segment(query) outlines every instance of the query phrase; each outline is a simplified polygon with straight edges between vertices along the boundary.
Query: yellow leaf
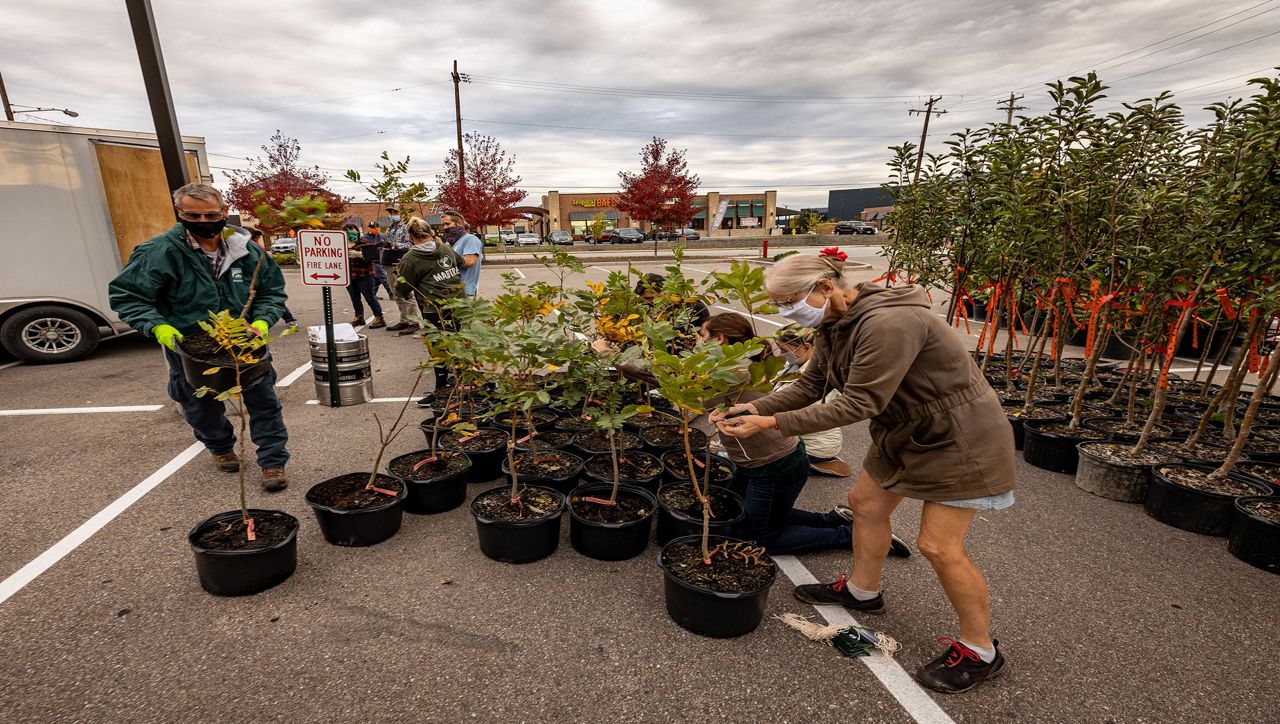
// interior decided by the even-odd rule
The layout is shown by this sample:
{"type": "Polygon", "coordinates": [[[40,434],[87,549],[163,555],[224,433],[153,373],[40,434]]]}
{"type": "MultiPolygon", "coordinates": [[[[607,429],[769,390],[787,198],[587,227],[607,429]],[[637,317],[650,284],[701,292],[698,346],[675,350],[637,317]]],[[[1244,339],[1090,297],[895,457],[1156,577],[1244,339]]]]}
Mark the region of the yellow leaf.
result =
{"type": "Polygon", "coordinates": [[[217,373],[221,371],[221,367],[212,367],[205,370],[202,374],[205,375],[212,375],[217,373]]]}

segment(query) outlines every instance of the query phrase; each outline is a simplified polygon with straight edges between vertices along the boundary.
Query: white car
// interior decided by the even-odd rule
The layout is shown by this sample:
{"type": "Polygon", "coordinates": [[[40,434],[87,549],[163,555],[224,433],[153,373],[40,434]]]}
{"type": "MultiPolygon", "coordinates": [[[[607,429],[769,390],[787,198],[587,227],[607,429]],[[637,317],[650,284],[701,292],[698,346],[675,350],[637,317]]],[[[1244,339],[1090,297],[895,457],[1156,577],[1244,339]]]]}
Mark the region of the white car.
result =
{"type": "Polygon", "coordinates": [[[498,232],[498,236],[501,241],[505,243],[513,243],[517,242],[517,235],[515,231],[507,230],[502,230],[498,232]]]}
{"type": "Polygon", "coordinates": [[[538,246],[541,242],[541,241],[538,235],[533,233],[521,233],[516,235],[515,241],[518,246],[538,246]]]}
{"type": "Polygon", "coordinates": [[[271,253],[296,253],[297,249],[297,244],[295,239],[285,238],[276,241],[271,244],[270,249],[271,253]]]}

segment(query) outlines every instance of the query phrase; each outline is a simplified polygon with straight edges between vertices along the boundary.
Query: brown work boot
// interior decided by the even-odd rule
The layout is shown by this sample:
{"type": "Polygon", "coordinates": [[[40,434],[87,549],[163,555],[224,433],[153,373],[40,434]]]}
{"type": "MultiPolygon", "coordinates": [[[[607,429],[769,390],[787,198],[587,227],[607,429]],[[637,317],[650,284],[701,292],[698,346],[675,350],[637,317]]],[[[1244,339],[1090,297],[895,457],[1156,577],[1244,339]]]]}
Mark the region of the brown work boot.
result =
{"type": "Polygon", "coordinates": [[[238,456],[235,452],[229,452],[221,455],[211,453],[217,469],[223,472],[231,473],[238,472],[240,468],[240,460],[238,456]]]}
{"type": "Polygon", "coordinates": [[[810,471],[822,475],[841,477],[846,477],[851,476],[853,471],[849,464],[837,458],[828,461],[814,462],[810,463],[810,471]]]}
{"type": "Polygon", "coordinates": [[[276,492],[287,488],[288,478],[284,467],[264,469],[261,484],[264,491],[269,492],[276,492]]]}
{"type": "Polygon", "coordinates": [[[373,317],[368,326],[371,329],[375,329],[382,328],[386,326],[384,319],[380,316],[373,317]]]}
{"type": "Polygon", "coordinates": [[[350,324],[354,327],[356,327],[364,325],[367,322],[363,316],[355,316],[350,320],[350,324]]]}

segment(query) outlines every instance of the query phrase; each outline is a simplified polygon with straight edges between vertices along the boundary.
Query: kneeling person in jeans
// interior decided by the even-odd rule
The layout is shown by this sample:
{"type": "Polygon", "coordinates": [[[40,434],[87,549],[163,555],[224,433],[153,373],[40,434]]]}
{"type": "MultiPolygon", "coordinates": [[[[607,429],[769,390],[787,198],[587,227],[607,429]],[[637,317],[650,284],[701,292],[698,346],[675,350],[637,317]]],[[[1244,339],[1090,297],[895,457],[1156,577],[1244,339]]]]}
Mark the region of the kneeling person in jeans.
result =
{"type": "MultiPolygon", "coordinates": [[[[220,471],[238,472],[241,462],[235,451],[235,431],[225,415],[224,404],[210,396],[198,397],[185,376],[175,346],[186,335],[204,334],[198,323],[208,319],[209,313],[226,310],[237,315],[248,299],[255,268],[262,257],[252,305],[245,317],[261,336],[283,315],[286,299],[284,278],[273,258],[253,242],[247,230],[234,227],[225,233],[227,208],[220,191],[207,184],[195,183],[184,186],[173,193],[179,224],[136,247],[119,275],[109,283],[109,304],[122,320],[145,336],[153,337],[162,345],[169,368],[168,395],[179,404],[197,440],[206,446],[220,471]]],[[[288,436],[274,386],[277,375],[272,367],[262,379],[242,391],[242,401],[248,411],[251,437],[257,448],[257,462],[263,471],[262,488],[273,492],[287,486],[288,436]]]]}

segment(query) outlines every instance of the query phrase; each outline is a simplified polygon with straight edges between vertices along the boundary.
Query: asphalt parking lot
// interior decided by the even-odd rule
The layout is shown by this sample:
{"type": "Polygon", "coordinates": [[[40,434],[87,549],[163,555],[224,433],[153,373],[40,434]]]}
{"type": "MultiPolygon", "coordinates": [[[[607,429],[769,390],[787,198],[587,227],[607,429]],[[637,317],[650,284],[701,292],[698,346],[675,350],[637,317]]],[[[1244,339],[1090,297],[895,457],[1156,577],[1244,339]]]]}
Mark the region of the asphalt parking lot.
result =
{"type": "MultiPolygon", "coordinates": [[[[1178,531],[1148,518],[1140,507],[1092,497],[1063,476],[1018,464],[1017,505],[977,517],[969,539],[971,553],[990,581],[994,630],[1012,667],[1004,677],[958,697],[927,694],[889,663],[849,660],[770,619],[740,640],[706,640],[678,628],[665,614],[656,546],[637,559],[611,564],[587,559],[569,548],[566,523],[561,548],[551,558],[518,567],[496,563],[480,554],[467,506],[436,516],[406,516],[400,534],[370,549],[345,549],[326,545],[302,496],[317,481],[371,466],[377,432],[370,413],[395,416],[392,401],[335,409],[316,405],[305,335],[285,337],[272,346],[291,440],[290,487],[277,495],[250,492],[250,506],[279,508],[301,519],[298,571],[286,583],[255,596],[225,600],[204,593],[197,584],[185,535],[198,520],[236,506],[235,477],[217,472],[165,395],[165,363],[154,342],[134,336],[104,344],[92,359],[72,365],[0,368],[0,433],[3,437],[0,555],[0,721],[107,721],[673,721],[1275,721],[1280,578],[1250,567],[1228,555],[1224,540],[1178,531]],[[151,406],[137,411],[85,412],[73,408],[151,406]],[[146,491],[125,507],[119,499],[146,481],[146,491]]],[[[949,607],[925,559],[915,556],[886,565],[887,614],[862,621],[903,644],[896,659],[908,673],[940,652],[934,637],[956,634],[949,607]]],[[[369,333],[378,397],[407,396],[422,349],[413,339],[376,330],[369,333]]],[[[826,581],[848,569],[848,554],[831,551],[788,560],[769,597],[769,613],[821,614],[790,596],[805,572],[826,581]]],[[[849,480],[813,477],[798,504],[822,511],[843,500],[849,480]]],[[[291,307],[306,325],[320,323],[320,294],[287,269],[291,307]]],[[[845,430],[845,459],[859,462],[868,445],[865,422],[845,430]]],[[[895,531],[914,542],[920,506],[906,503],[895,516],[895,531]]],[[[884,268],[873,247],[850,247],[851,258],[871,264],[858,278],[876,277],[884,268]]],[[[699,257],[684,266],[695,277],[729,266],[727,261],[699,257]]],[[[391,447],[392,456],[422,448],[421,435],[410,429],[391,447]]],[[[643,271],[662,271],[639,252],[629,261],[643,271]]],[[[529,281],[550,276],[538,267],[514,267],[529,281]]],[[[496,292],[498,273],[485,272],[481,294],[496,292]]],[[[584,278],[601,281],[612,266],[590,266],[584,278]]],[[[335,304],[344,317],[350,304],[340,289],[335,304]]]]}

